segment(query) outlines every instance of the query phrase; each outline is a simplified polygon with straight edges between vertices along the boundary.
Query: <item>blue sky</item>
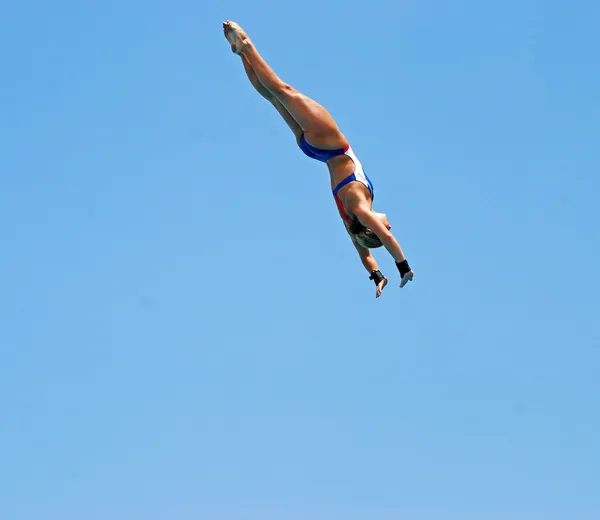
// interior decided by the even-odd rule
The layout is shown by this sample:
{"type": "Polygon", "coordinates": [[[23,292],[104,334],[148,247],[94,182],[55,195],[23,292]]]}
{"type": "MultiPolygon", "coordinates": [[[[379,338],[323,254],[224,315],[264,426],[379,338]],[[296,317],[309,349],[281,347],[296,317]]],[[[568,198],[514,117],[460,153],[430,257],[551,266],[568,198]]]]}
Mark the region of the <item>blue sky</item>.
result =
{"type": "Polygon", "coordinates": [[[22,1],[9,0],[0,6],[0,234],[0,517],[7,520],[337,520],[563,520],[600,518],[600,419],[599,200],[600,142],[598,1],[532,1],[268,2],[22,1]],[[393,281],[378,301],[337,215],[324,166],[303,156],[275,111],[253,91],[221,33],[221,20],[237,19],[282,78],[325,105],[335,117],[376,186],[376,209],[387,213],[415,272],[415,281],[401,291],[391,257],[377,250],[381,268],[393,281]]]}

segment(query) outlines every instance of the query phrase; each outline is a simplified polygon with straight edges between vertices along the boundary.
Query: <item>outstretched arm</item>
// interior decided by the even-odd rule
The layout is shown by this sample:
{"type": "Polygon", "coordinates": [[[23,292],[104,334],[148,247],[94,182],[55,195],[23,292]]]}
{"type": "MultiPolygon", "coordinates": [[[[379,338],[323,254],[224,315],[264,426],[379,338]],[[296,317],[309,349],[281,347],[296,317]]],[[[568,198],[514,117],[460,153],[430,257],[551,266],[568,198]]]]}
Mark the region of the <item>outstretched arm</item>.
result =
{"type": "Polygon", "coordinates": [[[404,287],[408,281],[412,280],[414,275],[410,267],[398,242],[388,228],[372,210],[368,205],[364,204],[356,208],[354,212],[360,223],[369,228],[376,234],[395,261],[401,277],[400,288],[404,287]]]}
{"type": "Polygon", "coordinates": [[[376,298],[380,297],[383,290],[388,283],[388,279],[382,276],[376,261],[369,249],[362,247],[351,233],[348,233],[364,267],[368,271],[371,276],[377,276],[372,273],[377,272],[381,276],[380,280],[373,278],[376,286],[376,298]]]}

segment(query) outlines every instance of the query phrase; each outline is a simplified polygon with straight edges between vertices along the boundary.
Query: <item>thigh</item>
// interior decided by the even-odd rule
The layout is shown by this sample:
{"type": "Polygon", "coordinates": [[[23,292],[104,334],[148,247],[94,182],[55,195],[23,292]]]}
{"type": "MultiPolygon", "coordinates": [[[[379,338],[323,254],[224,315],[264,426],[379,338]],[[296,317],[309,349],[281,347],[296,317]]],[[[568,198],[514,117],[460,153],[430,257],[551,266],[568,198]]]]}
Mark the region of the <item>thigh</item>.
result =
{"type": "Polygon", "coordinates": [[[339,138],[341,134],[333,118],[327,110],[321,105],[315,101],[294,89],[290,87],[282,93],[277,95],[277,99],[285,108],[301,128],[304,133],[327,140],[339,138]]]}

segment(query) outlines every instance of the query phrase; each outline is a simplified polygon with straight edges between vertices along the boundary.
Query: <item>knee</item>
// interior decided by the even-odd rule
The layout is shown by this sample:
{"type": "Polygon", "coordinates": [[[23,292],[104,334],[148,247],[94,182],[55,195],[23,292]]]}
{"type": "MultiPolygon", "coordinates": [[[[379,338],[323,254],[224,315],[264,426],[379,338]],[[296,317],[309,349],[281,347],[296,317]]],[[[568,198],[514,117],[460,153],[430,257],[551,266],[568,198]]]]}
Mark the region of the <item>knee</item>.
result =
{"type": "Polygon", "coordinates": [[[280,80],[275,87],[275,91],[276,95],[288,98],[294,97],[300,93],[290,85],[280,80]]]}

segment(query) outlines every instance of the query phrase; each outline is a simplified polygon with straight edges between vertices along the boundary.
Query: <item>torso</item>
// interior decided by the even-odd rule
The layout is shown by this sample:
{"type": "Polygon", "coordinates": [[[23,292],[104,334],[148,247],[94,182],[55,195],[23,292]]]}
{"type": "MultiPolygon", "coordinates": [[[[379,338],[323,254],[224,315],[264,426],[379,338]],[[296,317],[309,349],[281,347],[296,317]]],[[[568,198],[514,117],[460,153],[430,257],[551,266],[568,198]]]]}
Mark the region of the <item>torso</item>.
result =
{"type": "MultiPolygon", "coordinates": [[[[338,203],[338,209],[345,225],[348,226],[350,221],[354,218],[354,213],[348,208],[352,208],[364,201],[368,201],[370,206],[372,205],[371,195],[365,185],[359,182],[351,182],[339,190],[337,197],[341,204],[338,203]]],[[[332,190],[343,180],[354,173],[355,167],[354,162],[348,156],[339,156],[331,159],[327,162],[332,190]]]]}
{"type": "MultiPolygon", "coordinates": [[[[336,198],[338,209],[343,220],[346,225],[355,217],[350,209],[354,207],[361,202],[368,201],[369,205],[372,205],[371,195],[368,188],[360,182],[351,182],[338,191],[336,198]]],[[[338,184],[348,177],[355,173],[356,166],[353,160],[350,156],[341,153],[325,161],[330,175],[331,190],[333,190],[338,184]]],[[[315,141],[320,145],[318,147],[326,150],[343,149],[348,146],[345,137],[341,134],[335,139],[316,139],[312,135],[309,145],[316,146],[315,141]]]]}

